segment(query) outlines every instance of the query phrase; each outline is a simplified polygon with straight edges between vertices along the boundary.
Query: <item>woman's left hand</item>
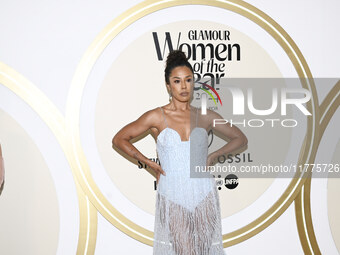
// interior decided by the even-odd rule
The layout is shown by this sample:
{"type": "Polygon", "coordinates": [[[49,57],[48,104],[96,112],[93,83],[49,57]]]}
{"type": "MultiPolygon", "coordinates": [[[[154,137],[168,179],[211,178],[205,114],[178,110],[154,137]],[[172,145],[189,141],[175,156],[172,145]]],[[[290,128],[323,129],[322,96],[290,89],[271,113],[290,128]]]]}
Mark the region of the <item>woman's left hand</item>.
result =
{"type": "Polygon", "coordinates": [[[212,153],[208,155],[206,165],[208,166],[212,166],[216,164],[217,162],[217,158],[215,154],[213,153],[212,153]]]}

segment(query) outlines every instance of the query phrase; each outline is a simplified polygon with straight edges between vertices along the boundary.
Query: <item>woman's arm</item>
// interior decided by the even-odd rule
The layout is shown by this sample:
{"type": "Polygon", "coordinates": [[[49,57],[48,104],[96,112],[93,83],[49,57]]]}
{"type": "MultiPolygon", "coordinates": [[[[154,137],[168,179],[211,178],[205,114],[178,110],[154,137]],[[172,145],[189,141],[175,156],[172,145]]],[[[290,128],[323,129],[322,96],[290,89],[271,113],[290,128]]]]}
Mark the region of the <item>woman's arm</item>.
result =
{"type": "Polygon", "coordinates": [[[145,113],[136,120],[130,123],[125,126],[114,136],[112,140],[113,146],[124,152],[131,157],[136,159],[152,168],[156,174],[157,184],[159,179],[160,174],[166,175],[165,174],[160,165],[144,156],[130,141],[132,139],[144,133],[151,128],[155,128],[156,123],[159,118],[157,111],[151,110],[145,113]]]}
{"type": "Polygon", "coordinates": [[[214,165],[216,162],[219,156],[228,154],[248,144],[248,140],[247,138],[241,130],[234,125],[231,126],[229,122],[224,124],[216,124],[214,128],[214,125],[213,127],[214,119],[223,119],[223,117],[219,114],[213,111],[209,111],[208,114],[208,118],[210,123],[210,127],[215,131],[230,139],[230,141],[219,149],[213,152],[208,155],[207,163],[208,167],[210,165],[214,165]]]}

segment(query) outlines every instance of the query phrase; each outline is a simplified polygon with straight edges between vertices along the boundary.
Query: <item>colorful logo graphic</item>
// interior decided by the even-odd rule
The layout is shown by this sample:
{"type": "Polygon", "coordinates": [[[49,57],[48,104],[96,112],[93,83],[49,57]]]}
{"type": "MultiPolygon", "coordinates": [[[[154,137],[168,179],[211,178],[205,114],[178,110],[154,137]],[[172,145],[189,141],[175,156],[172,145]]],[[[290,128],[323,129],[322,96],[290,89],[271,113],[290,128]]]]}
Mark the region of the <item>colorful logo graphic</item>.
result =
{"type": "MultiPolygon", "coordinates": [[[[220,102],[220,103],[222,107],[222,102],[220,97],[216,90],[211,86],[203,82],[197,82],[200,84],[207,87],[214,92],[214,93],[217,97],[219,102],[220,102]]],[[[214,97],[211,92],[208,91],[208,90],[201,87],[200,88],[200,89],[207,93],[213,100],[216,106],[217,106],[217,103],[214,97]]]]}

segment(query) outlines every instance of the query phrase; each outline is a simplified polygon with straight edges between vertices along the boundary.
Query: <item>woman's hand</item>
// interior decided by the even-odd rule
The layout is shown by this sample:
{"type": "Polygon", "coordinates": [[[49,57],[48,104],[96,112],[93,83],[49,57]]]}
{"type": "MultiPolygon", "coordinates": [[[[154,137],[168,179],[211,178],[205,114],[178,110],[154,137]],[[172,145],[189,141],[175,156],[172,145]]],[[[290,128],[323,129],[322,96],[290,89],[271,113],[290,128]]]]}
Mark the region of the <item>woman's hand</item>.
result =
{"type": "Polygon", "coordinates": [[[163,170],[159,164],[153,161],[151,161],[150,165],[149,163],[149,167],[150,167],[155,171],[156,175],[156,180],[157,186],[159,181],[160,178],[160,174],[163,174],[165,176],[166,174],[164,170],[163,170]]]}
{"type": "Polygon", "coordinates": [[[212,166],[216,164],[217,162],[217,155],[216,157],[215,153],[212,153],[208,155],[206,165],[208,166],[212,166]]]}

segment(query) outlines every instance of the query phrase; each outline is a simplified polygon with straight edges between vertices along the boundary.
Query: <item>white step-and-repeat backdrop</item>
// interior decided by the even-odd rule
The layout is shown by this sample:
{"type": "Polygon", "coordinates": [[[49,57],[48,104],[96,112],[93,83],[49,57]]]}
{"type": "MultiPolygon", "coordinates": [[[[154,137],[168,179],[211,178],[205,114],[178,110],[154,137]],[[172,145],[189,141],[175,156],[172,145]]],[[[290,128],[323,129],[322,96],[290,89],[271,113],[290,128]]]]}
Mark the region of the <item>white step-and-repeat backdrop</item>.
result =
{"type": "MultiPolygon", "coordinates": [[[[339,254],[340,248],[339,164],[340,154],[340,82],[339,19],[340,1],[239,1],[235,0],[161,1],[21,1],[2,1],[0,11],[0,141],[5,171],[5,179],[0,192],[0,254],[152,254],[156,185],[152,171],[140,162],[134,162],[112,147],[112,138],[118,130],[148,110],[169,103],[164,80],[164,64],[167,53],[176,48],[186,52],[194,68],[196,83],[193,103],[198,102],[206,90],[201,89],[199,81],[206,80],[220,98],[210,93],[208,103],[214,109],[221,109],[223,103],[225,118],[234,122],[248,137],[248,148],[233,157],[223,158],[218,164],[247,170],[245,175],[234,174],[232,178],[215,175],[220,199],[225,254],[339,254]],[[263,173],[263,166],[273,164],[273,174],[263,173]],[[249,171],[255,167],[262,170],[262,174],[252,175],[249,171]],[[240,103],[246,112],[240,114],[240,103]],[[259,110],[271,108],[264,114],[259,110]],[[283,176],[287,171],[295,174],[283,176]],[[310,174],[315,178],[304,178],[310,174]]],[[[151,134],[133,143],[148,158],[157,161],[155,142],[151,134]]],[[[210,132],[211,149],[219,147],[222,140],[210,132]]]]}

